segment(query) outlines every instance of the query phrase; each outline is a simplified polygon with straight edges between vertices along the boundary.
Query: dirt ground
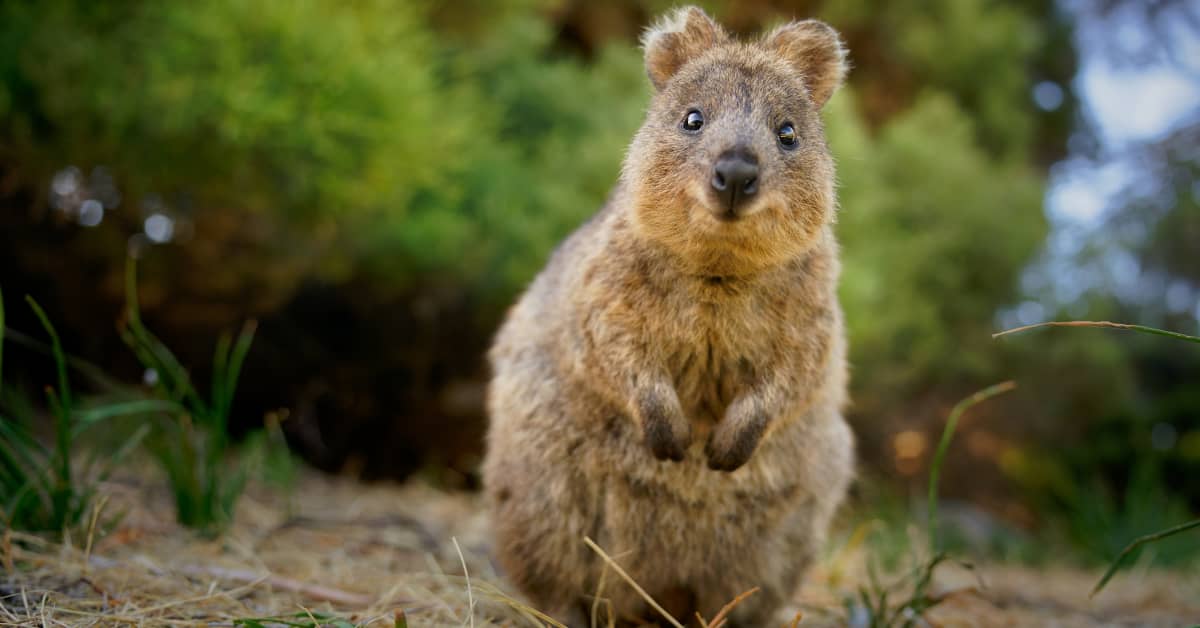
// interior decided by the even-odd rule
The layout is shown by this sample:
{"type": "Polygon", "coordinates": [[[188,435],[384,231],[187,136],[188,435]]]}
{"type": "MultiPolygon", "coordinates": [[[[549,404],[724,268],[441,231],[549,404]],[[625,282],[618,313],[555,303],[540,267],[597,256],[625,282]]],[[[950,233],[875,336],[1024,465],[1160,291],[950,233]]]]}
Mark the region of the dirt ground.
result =
{"type": "MultiPolygon", "coordinates": [[[[361,625],[393,626],[401,609],[410,626],[541,626],[536,611],[522,605],[488,560],[488,524],[476,495],[442,493],[416,481],[403,485],[367,485],[307,473],[290,499],[254,488],[240,501],[237,522],[229,534],[217,540],[203,540],[174,524],[170,494],[162,487],[130,479],[107,483],[105,513],[126,513],[109,534],[51,540],[6,531],[1,553],[6,574],[0,582],[0,626],[145,625],[230,626],[238,619],[292,615],[335,615],[361,625]]],[[[1037,571],[1022,567],[984,564],[971,573],[951,565],[938,570],[933,590],[948,597],[913,626],[1192,626],[1200,622],[1200,578],[1139,569],[1123,572],[1094,600],[1086,595],[1099,574],[1063,568],[1037,571]]],[[[813,573],[790,609],[779,617],[779,625],[822,626],[868,626],[862,613],[848,615],[842,600],[863,581],[864,549],[845,547],[835,549],[813,573]]],[[[629,586],[615,577],[609,586],[629,586]]],[[[599,625],[607,625],[601,608],[599,625]]]]}

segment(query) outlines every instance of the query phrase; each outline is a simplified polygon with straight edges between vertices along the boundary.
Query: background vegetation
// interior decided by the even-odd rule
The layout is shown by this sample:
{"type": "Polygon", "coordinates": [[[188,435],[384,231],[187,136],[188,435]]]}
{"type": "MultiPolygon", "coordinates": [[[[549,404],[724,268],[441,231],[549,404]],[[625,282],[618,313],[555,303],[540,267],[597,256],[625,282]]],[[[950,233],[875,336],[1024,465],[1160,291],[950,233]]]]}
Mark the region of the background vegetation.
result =
{"type": "MultiPolygon", "coordinates": [[[[125,259],[140,258],[140,315],[207,391],[214,337],[250,318],[260,321],[227,421],[235,437],[278,416],[292,448],[321,468],[379,478],[425,471],[451,486],[474,486],[482,432],[483,352],[504,310],[558,241],[602,204],[650,93],[635,41],[640,28],[671,3],[652,0],[593,3],[559,0],[264,3],[222,0],[199,3],[0,2],[0,282],[9,298],[30,293],[45,307],[68,349],[121,379],[162,387],[114,329],[125,308],[125,259]]],[[[1108,317],[1196,334],[1200,309],[1199,107],[1154,137],[1113,144],[1076,94],[1088,33],[1132,25],[1150,42],[1136,51],[1112,47],[1121,67],[1174,64],[1200,77],[1186,57],[1196,42],[1197,19],[1183,2],[916,0],[777,1],[701,3],[745,36],[791,15],[823,17],[844,33],[856,67],[847,86],[830,104],[825,117],[839,165],[845,269],[842,293],[852,337],[854,421],[869,482],[903,499],[919,493],[944,416],[966,394],[1002,379],[1018,379],[1018,391],[983,406],[961,428],[942,477],[942,492],[1022,535],[1068,541],[1083,560],[1107,560],[1136,535],[1180,522],[1200,506],[1200,352],[1161,339],[1091,330],[991,340],[997,328],[1045,319],[1108,317]],[[1057,182],[1083,166],[1121,171],[1103,198],[1105,208],[1082,228],[1064,224],[1047,204],[1057,182]]],[[[27,348],[9,347],[3,400],[9,404],[54,378],[53,362],[27,348]]],[[[7,327],[33,334],[41,322],[10,302],[7,327]]],[[[1181,539],[1162,561],[1194,560],[1195,544],[1181,539]]]]}

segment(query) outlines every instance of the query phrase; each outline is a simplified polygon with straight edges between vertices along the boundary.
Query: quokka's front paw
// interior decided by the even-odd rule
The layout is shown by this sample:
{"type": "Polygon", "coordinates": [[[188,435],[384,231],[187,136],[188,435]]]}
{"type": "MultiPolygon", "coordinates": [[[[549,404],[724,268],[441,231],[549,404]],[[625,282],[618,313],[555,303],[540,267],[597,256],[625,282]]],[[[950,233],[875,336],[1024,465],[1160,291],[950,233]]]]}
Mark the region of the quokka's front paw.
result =
{"type": "Polygon", "coordinates": [[[766,425],[765,417],[760,415],[740,416],[727,416],[717,425],[706,444],[706,453],[709,469],[727,472],[733,471],[744,465],[749,459],[761,441],[766,425]]]}
{"type": "Polygon", "coordinates": [[[660,460],[680,461],[684,459],[686,451],[691,442],[691,426],[684,416],[676,398],[661,395],[645,397],[639,405],[642,421],[645,441],[654,457],[660,460]]]}

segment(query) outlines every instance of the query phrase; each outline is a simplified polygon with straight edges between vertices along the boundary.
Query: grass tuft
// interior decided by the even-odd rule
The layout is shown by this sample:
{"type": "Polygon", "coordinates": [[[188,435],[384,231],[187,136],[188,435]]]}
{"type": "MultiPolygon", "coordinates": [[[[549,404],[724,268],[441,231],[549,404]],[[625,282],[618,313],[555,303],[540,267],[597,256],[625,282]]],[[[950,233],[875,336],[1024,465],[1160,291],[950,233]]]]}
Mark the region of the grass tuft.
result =
{"type": "Polygon", "coordinates": [[[145,368],[155,375],[154,389],[160,405],[154,413],[156,430],[148,442],[150,450],[166,473],[175,499],[178,521],[209,536],[221,533],[232,520],[236,504],[245,486],[249,472],[247,465],[230,464],[237,453],[228,436],[229,419],[241,369],[254,338],[257,323],[246,322],[236,339],[225,333],[219,339],[214,352],[211,391],[207,400],[202,397],[193,383],[188,372],[166,345],[151,332],[142,321],[137,291],[136,262],[130,257],[126,269],[126,300],[125,323],[121,329],[121,336],[145,368]]]}
{"type": "Polygon", "coordinates": [[[221,335],[214,352],[211,390],[207,398],[201,396],[179,359],[143,324],[138,300],[135,262],[130,258],[126,271],[126,311],[120,335],[145,368],[156,376],[152,398],[144,398],[140,391],[114,384],[99,369],[65,353],[59,335],[43,309],[31,297],[26,299],[49,340],[49,345],[5,328],[2,295],[0,299],[0,350],[5,339],[14,339],[54,359],[56,385],[46,387],[46,404],[53,421],[53,444],[40,443],[28,426],[35,422],[35,411],[17,395],[8,399],[7,416],[0,415],[0,508],[8,526],[27,531],[50,531],[78,525],[86,518],[96,494],[96,483],[107,478],[112,468],[143,441],[165,471],[175,499],[178,521],[209,536],[222,532],[232,519],[235,506],[253,468],[264,465],[282,485],[294,481],[293,463],[277,424],[262,435],[254,434],[245,452],[231,443],[228,434],[229,420],[242,367],[252,344],[257,325],[248,321],[237,336],[221,335]],[[87,429],[117,417],[138,417],[151,419],[115,445],[115,455],[96,456],[79,464],[77,442],[87,429]],[[119,400],[88,407],[78,404],[70,386],[69,367],[88,375],[103,387],[120,391],[119,400]]]}
{"type": "MultiPolygon", "coordinates": [[[[33,298],[27,296],[26,301],[50,339],[50,353],[55,363],[56,385],[45,387],[47,406],[53,419],[53,446],[47,446],[35,437],[30,426],[36,419],[30,406],[18,404],[0,411],[0,488],[4,496],[3,517],[7,526],[18,530],[40,532],[59,532],[83,525],[89,513],[93,515],[88,536],[95,531],[99,509],[94,506],[98,484],[106,479],[114,466],[138,443],[145,432],[137,431],[94,473],[90,463],[82,474],[73,464],[79,438],[87,428],[107,418],[121,414],[119,408],[103,406],[81,412],[74,402],[68,374],[68,361],[57,332],[46,313],[33,298]]],[[[0,350],[6,337],[3,299],[0,293],[0,350]]]]}
{"type": "Polygon", "coordinates": [[[915,566],[895,582],[888,585],[881,584],[873,564],[868,564],[868,583],[858,588],[857,596],[849,596],[844,601],[848,623],[876,628],[910,627],[924,624],[921,619],[926,612],[946,599],[947,595],[932,595],[931,590],[934,573],[939,566],[949,561],[969,570],[975,569],[971,564],[955,560],[946,552],[941,550],[937,519],[938,489],[943,462],[961,416],[975,405],[1016,388],[1015,382],[1007,381],[983,389],[962,400],[954,406],[949,415],[931,465],[928,483],[928,537],[931,556],[923,562],[914,558],[915,566]],[[899,602],[892,601],[896,595],[901,595],[906,594],[899,602]]]}

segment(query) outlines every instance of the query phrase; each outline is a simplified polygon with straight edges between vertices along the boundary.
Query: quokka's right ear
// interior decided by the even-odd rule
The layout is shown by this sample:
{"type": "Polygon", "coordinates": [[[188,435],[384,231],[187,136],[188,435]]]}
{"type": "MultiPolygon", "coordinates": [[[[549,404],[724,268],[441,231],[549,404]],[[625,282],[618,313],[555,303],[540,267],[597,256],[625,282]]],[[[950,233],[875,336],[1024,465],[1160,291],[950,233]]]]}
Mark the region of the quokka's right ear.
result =
{"type": "Polygon", "coordinates": [[[641,40],[643,46],[647,73],[656,90],[661,90],[672,76],[688,61],[710,48],[728,40],[728,34],[700,8],[692,6],[678,8],[664,16],[644,33],[641,40]]]}

